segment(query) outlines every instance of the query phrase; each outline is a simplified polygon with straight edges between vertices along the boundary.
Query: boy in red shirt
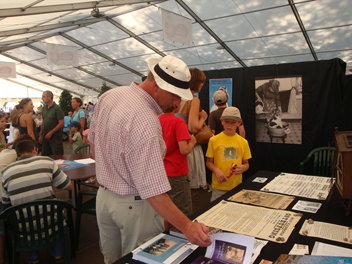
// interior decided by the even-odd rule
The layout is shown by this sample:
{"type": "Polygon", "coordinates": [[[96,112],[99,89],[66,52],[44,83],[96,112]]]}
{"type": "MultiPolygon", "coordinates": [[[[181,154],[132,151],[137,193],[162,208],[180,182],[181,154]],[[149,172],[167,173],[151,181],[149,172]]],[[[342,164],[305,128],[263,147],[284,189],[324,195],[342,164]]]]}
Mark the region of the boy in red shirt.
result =
{"type": "Polygon", "coordinates": [[[163,133],[163,138],[165,142],[167,149],[164,159],[164,165],[171,186],[171,190],[168,193],[171,199],[180,210],[188,217],[192,214],[192,205],[191,196],[190,181],[188,178],[188,169],[187,156],[191,151],[196,143],[196,138],[192,135],[189,134],[185,121],[181,118],[173,116],[175,112],[177,114],[179,106],[175,109],[169,109],[159,116],[160,121],[163,133]]]}

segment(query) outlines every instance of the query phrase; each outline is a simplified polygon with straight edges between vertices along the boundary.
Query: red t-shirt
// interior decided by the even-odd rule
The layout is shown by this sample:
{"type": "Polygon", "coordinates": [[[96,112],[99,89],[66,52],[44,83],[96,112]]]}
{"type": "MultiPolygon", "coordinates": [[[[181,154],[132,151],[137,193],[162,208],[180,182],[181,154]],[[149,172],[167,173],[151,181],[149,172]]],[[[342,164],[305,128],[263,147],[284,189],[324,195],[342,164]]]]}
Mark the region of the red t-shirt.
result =
{"type": "Polygon", "coordinates": [[[178,142],[184,140],[189,140],[190,136],[188,131],[187,126],[184,120],[171,114],[160,114],[159,118],[161,125],[163,134],[163,138],[165,142],[167,149],[166,154],[164,158],[164,164],[167,176],[173,177],[186,175],[188,173],[188,169],[187,156],[182,155],[179,149],[178,142]]]}

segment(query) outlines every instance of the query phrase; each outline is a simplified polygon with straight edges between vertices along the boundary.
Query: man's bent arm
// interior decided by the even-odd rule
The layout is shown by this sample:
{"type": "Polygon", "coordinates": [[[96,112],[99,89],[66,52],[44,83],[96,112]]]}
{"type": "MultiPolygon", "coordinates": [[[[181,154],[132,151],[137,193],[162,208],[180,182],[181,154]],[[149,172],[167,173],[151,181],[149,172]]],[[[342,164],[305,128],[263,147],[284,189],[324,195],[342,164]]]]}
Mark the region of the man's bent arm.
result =
{"type": "Polygon", "coordinates": [[[198,223],[193,222],[184,215],[174,204],[171,200],[167,193],[165,193],[147,199],[147,200],[157,213],[163,217],[167,221],[183,232],[188,240],[192,243],[204,247],[211,245],[210,238],[208,232],[208,228],[204,224],[198,223]]]}
{"type": "Polygon", "coordinates": [[[48,133],[51,133],[53,136],[53,134],[63,127],[64,127],[64,120],[62,119],[57,121],[59,122],[57,126],[48,133]]]}

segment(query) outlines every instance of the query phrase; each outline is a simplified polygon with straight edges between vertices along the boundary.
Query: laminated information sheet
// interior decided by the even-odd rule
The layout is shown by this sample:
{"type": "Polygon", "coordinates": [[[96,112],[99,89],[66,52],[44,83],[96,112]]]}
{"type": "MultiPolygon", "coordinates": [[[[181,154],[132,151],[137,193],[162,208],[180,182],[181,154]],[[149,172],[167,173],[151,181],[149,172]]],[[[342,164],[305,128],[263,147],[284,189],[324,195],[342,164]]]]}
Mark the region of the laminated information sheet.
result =
{"type": "Polygon", "coordinates": [[[258,191],[248,190],[244,190],[244,189],[229,198],[228,200],[237,202],[250,204],[267,207],[277,209],[282,209],[282,210],[286,209],[291,202],[295,199],[295,198],[296,197],[277,194],[258,191]]]}
{"type": "Polygon", "coordinates": [[[302,216],[301,214],[288,211],[271,209],[255,206],[239,204],[232,202],[222,201],[195,219],[197,221],[206,225],[237,233],[251,236],[279,243],[284,243],[287,241],[295,226],[302,216]]]}
{"type": "Polygon", "coordinates": [[[327,177],[314,176],[297,174],[285,173],[281,173],[265,186],[260,191],[272,192],[290,195],[308,198],[315,199],[325,200],[327,197],[334,182],[331,183],[331,178],[327,177]]]}
{"type": "Polygon", "coordinates": [[[352,230],[350,227],[315,221],[309,220],[305,220],[305,221],[299,233],[304,236],[317,237],[329,240],[351,244],[352,244],[352,230]]]}

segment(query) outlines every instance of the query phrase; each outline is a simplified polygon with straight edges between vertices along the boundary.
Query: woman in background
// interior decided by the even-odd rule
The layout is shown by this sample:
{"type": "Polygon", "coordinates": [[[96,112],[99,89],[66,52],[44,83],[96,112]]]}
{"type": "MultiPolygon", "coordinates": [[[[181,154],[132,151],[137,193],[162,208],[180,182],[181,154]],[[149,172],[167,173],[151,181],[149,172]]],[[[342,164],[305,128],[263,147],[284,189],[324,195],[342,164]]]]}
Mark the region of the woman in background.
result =
{"type": "MultiPolygon", "coordinates": [[[[204,73],[198,69],[194,68],[190,70],[191,76],[190,85],[190,89],[193,95],[193,99],[190,101],[186,101],[182,100],[180,105],[180,109],[179,113],[174,115],[181,117],[184,115],[183,119],[184,118],[188,126],[189,131],[194,135],[200,130],[201,130],[208,116],[207,114],[201,107],[199,98],[196,97],[195,94],[200,92],[206,79],[206,77],[204,73]]],[[[187,156],[188,165],[189,171],[188,175],[191,182],[191,188],[204,188],[207,186],[206,179],[206,175],[204,157],[203,151],[201,145],[195,145],[192,151],[187,156]]]]}
{"type": "Polygon", "coordinates": [[[20,101],[20,108],[22,111],[18,118],[17,123],[20,134],[20,135],[24,134],[28,134],[29,135],[38,143],[38,136],[36,126],[36,124],[32,117],[32,114],[34,107],[32,100],[29,98],[25,98],[20,101]]]}
{"type": "Polygon", "coordinates": [[[85,119],[86,119],[84,111],[81,108],[82,104],[83,104],[81,99],[78,97],[74,97],[71,101],[71,105],[74,110],[74,112],[71,119],[71,123],[75,121],[80,123],[81,127],[81,128],[79,131],[81,134],[83,130],[85,125],[85,119]]]}

